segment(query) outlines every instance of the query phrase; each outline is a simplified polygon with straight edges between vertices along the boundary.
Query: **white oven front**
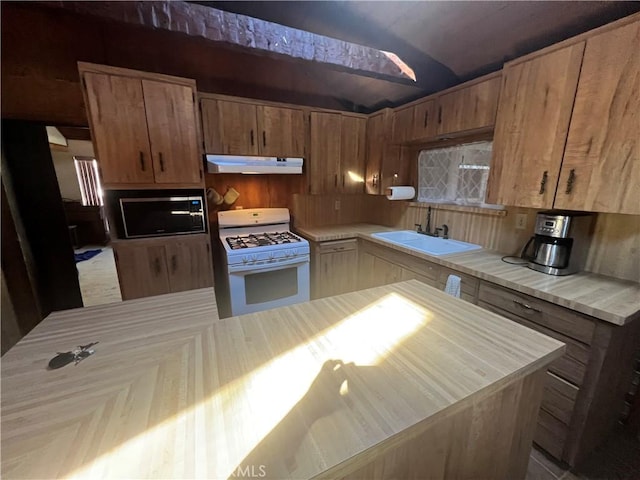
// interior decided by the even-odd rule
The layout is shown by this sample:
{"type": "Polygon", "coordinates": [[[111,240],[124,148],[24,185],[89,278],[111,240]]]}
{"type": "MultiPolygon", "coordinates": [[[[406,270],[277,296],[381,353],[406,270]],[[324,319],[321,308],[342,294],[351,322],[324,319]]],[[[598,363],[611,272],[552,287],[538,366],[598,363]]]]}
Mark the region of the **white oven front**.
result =
{"type": "Polygon", "coordinates": [[[231,314],[235,316],[302,302],[309,301],[310,297],[309,262],[309,256],[291,258],[281,262],[258,265],[229,265],[228,271],[231,314]]]}

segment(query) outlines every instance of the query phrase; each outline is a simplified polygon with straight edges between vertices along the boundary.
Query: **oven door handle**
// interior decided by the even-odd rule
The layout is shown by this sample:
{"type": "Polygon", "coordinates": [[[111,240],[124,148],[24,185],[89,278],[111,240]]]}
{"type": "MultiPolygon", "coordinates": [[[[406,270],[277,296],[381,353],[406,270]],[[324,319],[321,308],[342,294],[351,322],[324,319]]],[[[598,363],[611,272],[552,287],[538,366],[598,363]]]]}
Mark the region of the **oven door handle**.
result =
{"type": "Polygon", "coordinates": [[[309,262],[309,256],[304,257],[298,257],[287,261],[262,264],[257,265],[253,264],[230,266],[228,268],[230,275],[240,273],[246,275],[246,274],[266,272],[277,270],[287,267],[290,267],[298,265],[302,265],[309,262]]]}

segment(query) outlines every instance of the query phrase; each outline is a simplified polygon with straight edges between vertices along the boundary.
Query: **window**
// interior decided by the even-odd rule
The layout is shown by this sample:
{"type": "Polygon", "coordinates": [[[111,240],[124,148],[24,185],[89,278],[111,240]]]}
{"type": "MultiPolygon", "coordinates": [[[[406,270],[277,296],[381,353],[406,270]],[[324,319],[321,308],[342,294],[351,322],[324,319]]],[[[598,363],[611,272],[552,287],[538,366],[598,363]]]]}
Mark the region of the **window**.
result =
{"type": "Polygon", "coordinates": [[[418,175],[419,179],[418,200],[422,202],[451,203],[463,205],[484,205],[486,189],[489,172],[492,148],[492,142],[478,142],[474,143],[421,151],[418,160],[418,175]]]}
{"type": "Polygon", "coordinates": [[[82,204],[85,206],[103,206],[103,194],[99,177],[97,163],[95,159],[87,157],[74,156],[74,161],[82,198],[82,204]]]}

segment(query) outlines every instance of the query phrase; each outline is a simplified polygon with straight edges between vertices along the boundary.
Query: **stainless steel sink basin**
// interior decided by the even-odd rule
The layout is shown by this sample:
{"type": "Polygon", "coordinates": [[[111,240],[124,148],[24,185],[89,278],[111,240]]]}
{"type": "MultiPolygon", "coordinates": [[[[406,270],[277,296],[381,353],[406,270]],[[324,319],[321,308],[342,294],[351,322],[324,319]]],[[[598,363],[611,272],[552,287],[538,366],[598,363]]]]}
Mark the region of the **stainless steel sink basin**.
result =
{"type": "Polygon", "coordinates": [[[400,245],[413,250],[435,256],[464,252],[481,249],[480,245],[473,244],[460,241],[429,236],[409,230],[373,233],[372,236],[390,243],[400,245]]]}

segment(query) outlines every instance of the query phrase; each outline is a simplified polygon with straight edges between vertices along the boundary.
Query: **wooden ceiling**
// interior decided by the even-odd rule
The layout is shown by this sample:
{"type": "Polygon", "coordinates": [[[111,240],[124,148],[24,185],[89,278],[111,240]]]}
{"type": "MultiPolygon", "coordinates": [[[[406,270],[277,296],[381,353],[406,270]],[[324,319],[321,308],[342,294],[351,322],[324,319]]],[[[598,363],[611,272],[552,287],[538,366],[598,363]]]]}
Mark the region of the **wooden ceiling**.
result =
{"type": "MultiPolygon", "coordinates": [[[[188,2],[196,8],[217,9],[249,16],[357,44],[395,53],[416,72],[415,84],[365,74],[360,70],[286,57],[211,41],[195,32],[117,21],[110,11],[119,2],[92,2],[89,10],[77,11],[63,6],[74,2],[2,2],[2,116],[53,122],[60,125],[86,125],[76,61],[85,61],[195,78],[201,91],[345,110],[368,112],[387,106],[396,106],[500,68],[505,61],[544,47],[640,10],[639,2],[315,2],[188,2]]],[[[162,11],[164,2],[152,2],[162,11]]]]}

